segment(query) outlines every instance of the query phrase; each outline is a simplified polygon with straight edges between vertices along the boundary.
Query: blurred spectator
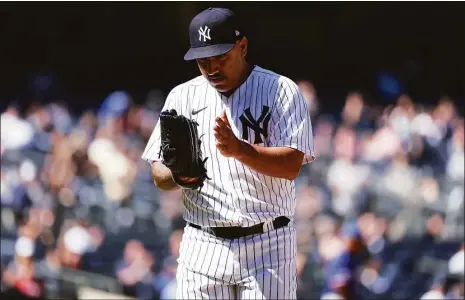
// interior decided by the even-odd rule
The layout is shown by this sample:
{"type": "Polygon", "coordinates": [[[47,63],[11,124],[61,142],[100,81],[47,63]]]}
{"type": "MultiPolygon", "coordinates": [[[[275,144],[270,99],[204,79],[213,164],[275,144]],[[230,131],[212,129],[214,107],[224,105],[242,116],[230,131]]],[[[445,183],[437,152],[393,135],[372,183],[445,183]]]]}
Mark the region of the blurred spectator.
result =
{"type": "Polygon", "coordinates": [[[305,299],[311,292],[311,286],[303,282],[305,268],[306,262],[307,264],[307,259],[305,254],[301,252],[297,252],[296,260],[297,276],[297,298],[300,299],[305,299]]]}
{"type": "MultiPolygon", "coordinates": [[[[183,230],[181,191],[161,192],[154,187],[149,166],[140,157],[157,121],[165,98],[159,90],[151,90],[143,101],[136,101],[125,91],[112,92],[97,111],[87,110],[79,115],[68,109],[65,101],[43,104],[32,102],[24,109],[12,103],[2,114],[1,171],[2,290],[35,297],[45,295],[49,298],[77,297],[77,286],[86,285],[143,299],[175,299],[177,258],[183,230]]],[[[340,117],[320,114],[316,87],[306,80],[299,83],[313,121],[317,160],[302,169],[296,183],[297,279],[298,299],[418,299],[422,297],[463,298],[463,282],[457,275],[463,274],[463,247],[456,253],[464,238],[464,123],[450,98],[442,97],[436,106],[425,107],[405,93],[386,107],[370,106],[361,92],[348,92],[340,117]]]]}
{"type": "Polygon", "coordinates": [[[47,107],[50,113],[51,121],[51,122],[56,130],[61,133],[64,134],[68,133],[72,128],[73,124],[72,116],[71,115],[67,108],[61,102],[60,104],[56,103],[52,103],[47,107]]]}
{"type": "Polygon", "coordinates": [[[145,248],[142,243],[136,240],[129,240],[125,247],[123,259],[116,265],[116,273],[117,277],[123,285],[125,290],[125,294],[136,297],[139,299],[152,299],[153,295],[151,283],[153,276],[153,269],[155,266],[155,262],[154,257],[151,256],[145,248]]]}
{"type": "Polygon", "coordinates": [[[21,294],[27,297],[38,298],[44,296],[44,287],[41,281],[39,281],[35,274],[33,259],[33,255],[35,250],[35,243],[30,237],[22,236],[16,241],[15,248],[15,259],[7,268],[2,277],[2,280],[7,286],[12,287],[21,294]]]}
{"type": "Polygon", "coordinates": [[[354,296],[352,284],[353,280],[352,275],[352,270],[348,268],[349,266],[346,262],[348,259],[348,252],[346,252],[346,247],[343,240],[338,235],[330,234],[326,234],[321,237],[319,244],[319,255],[321,258],[324,265],[324,288],[322,292],[324,294],[331,293],[335,293],[349,299],[354,296]]]}
{"type": "Polygon", "coordinates": [[[379,127],[367,140],[362,151],[363,151],[361,155],[363,160],[372,163],[387,162],[391,159],[398,153],[402,150],[402,145],[400,136],[395,132],[394,127],[394,114],[389,114],[389,110],[386,110],[383,116],[384,120],[379,122],[381,123],[379,127]]]}
{"type": "Polygon", "coordinates": [[[319,112],[319,99],[318,101],[316,90],[314,86],[311,82],[307,81],[300,81],[297,83],[307,103],[310,115],[313,120],[315,119],[319,112]]]}
{"type": "Polygon", "coordinates": [[[49,249],[46,253],[45,258],[37,263],[35,267],[36,271],[38,277],[44,280],[45,284],[47,298],[59,298],[60,296],[59,292],[60,286],[58,278],[62,267],[62,265],[58,251],[55,249],[49,249]]]}
{"type": "Polygon", "coordinates": [[[362,94],[359,92],[350,92],[347,96],[343,109],[341,119],[343,125],[359,130],[365,130],[371,128],[371,122],[369,108],[365,105],[365,101],[362,94]]]}
{"type": "Polygon", "coordinates": [[[464,166],[465,165],[464,160],[464,122],[462,118],[456,122],[455,127],[453,130],[453,135],[449,145],[450,156],[449,157],[446,168],[446,172],[449,178],[454,182],[463,184],[464,180],[464,175],[465,171],[464,166]]]}
{"type": "Polygon", "coordinates": [[[364,187],[370,174],[370,170],[366,166],[360,165],[355,162],[356,150],[356,135],[352,128],[340,127],[336,133],[334,140],[334,160],[329,167],[327,173],[327,184],[331,190],[332,198],[332,210],[342,216],[349,216],[361,210],[365,200],[364,187]]]}
{"type": "Polygon", "coordinates": [[[422,296],[421,299],[463,299],[464,295],[464,274],[465,248],[465,244],[462,244],[461,249],[451,257],[445,267],[440,269],[437,274],[431,289],[422,296]]]}
{"type": "Polygon", "coordinates": [[[415,170],[409,165],[406,155],[402,152],[398,152],[393,159],[391,164],[387,169],[380,179],[381,186],[378,192],[384,196],[385,201],[395,202],[396,199],[405,205],[415,203],[420,195],[415,194],[417,185],[415,170]]]}
{"type": "Polygon", "coordinates": [[[333,140],[332,138],[335,132],[335,123],[333,119],[327,116],[319,118],[314,125],[315,129],[314,132],[315,138],[314,136],[315,151],[320,155],[324,157],[332,156],[332,144],[333,140]]]}
{"type": "Polygon", "coordinates": [[[0,119],[1,125],[0,124],[1,132],[1,153],[3,154],[5,150],[18,150],[29,145],[32,141],[34,133],[32,126],[26,121],[21,118],[20,113],[18,109],[15,105],[10,105],[1,115],[0,119]]]}
{"type": "Polygon", "coordinates": [[[156,276],[153,282],[154,289],[157,294],[160,295],[160,299],[172,299],[176,298],[175,290],[176,288],[176,281],[177,259],[179,256],[179,250],[183,232],[183,230],[179,229],[172,232],[170,239],[170,255],[164,259],[162,269],[160,273],[156,276]]]}
{"type": "Polygon", "coordinates": [[[108,120],[113,119],[120,117],[125,113],[126,113],[132,101],[131,96],[127,92],[123,91],[117,91],[113,92],[105,98],[100,108],[98,115],[98,119],[101,126],[105,124],[108,120]]]}
{"type": "Polygon", "coordinates": [[[90,160],[98,169],[99,175],[104,185],[104,190],[107,197],[111,200],[119,202],[127,199],[131,192],[131,185],[135,175],[135,169],[133,164],[124,154],[115,142],[115,134],[113,126],[116,121],[110,118],[105,126],[98,131],[96,139],[89,145],[88,154],[90,160]]]}
{"type": "Polygon", "coordinates": [[[90,250],[92,243],[90,235],[85,228],[80,225],[76,224],[72,225],[68,223],[68,226],[65,227],[61,237],[58,239],[57,252],[60,261],[62,266],[73,269],[84,269],[83,258],[84,254],[90,250]]]}

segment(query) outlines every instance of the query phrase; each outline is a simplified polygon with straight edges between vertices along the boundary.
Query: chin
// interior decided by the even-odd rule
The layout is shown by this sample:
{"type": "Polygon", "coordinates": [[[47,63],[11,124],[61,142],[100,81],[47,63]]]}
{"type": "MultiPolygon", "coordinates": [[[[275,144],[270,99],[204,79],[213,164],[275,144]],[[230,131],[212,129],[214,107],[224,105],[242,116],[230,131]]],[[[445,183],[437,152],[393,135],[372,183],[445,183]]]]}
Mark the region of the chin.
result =
{"type": "Polygon", "coordinates": [[[225,84],[219,83],[214,83],[210,82],[211,85],[219,92],[224,93],[229,91],[229,89],[225,84]]]}

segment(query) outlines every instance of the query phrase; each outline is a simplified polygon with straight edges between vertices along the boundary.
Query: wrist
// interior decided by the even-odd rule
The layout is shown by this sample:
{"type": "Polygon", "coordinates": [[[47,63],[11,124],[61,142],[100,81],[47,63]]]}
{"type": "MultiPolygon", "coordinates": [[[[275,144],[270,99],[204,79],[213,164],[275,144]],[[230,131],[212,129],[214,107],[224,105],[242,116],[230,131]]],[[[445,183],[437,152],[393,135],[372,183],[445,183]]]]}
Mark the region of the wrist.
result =
{"type": "Polygon", "coordinates": [[[240,161],[246,156],[246,150],[248,146],[248,145],[245,141],[239,140],[238,141],[238,150],[234,158],[240,161]]]}

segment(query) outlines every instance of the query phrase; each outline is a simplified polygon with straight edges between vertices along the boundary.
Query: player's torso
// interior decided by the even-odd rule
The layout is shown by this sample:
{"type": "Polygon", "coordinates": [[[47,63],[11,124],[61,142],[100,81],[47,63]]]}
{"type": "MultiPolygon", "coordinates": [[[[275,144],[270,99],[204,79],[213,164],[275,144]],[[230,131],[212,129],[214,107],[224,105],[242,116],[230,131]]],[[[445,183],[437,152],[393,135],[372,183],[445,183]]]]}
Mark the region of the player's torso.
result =
{"type": "Polygon", "coordinates": [[[294,186],[292,182],[259,174],[233,158],[224,158],[216,148],[216,140],[213,133],[216,118],[225,110],[235,135],[252,144],[267,145],[272,123],[272,111],[276,103],[276,93],[279,86],[278,76],[257,66],[248,78],[229,98],[218,93],[205,79],[199,77],[182,90],[180,108],[181,114],[188,116],[199,123],[198,132],[201,137],[203,158],[208,157],[206,164],[208,175],[212,179],[206,181],[204,187],[199,191],[184,191],[185,218],[200,225],[215,226],[225,226],[238,225],[249,226],[280,215],[293,215],[295,199],[294,194],[294,186]]]}

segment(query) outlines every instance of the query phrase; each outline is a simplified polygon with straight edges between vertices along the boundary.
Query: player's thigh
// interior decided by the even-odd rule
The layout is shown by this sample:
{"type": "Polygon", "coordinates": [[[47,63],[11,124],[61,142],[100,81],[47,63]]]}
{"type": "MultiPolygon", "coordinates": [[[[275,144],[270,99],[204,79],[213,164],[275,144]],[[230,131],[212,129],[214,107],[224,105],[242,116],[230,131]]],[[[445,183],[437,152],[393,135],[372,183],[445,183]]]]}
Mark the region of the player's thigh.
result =
{"type": "Polygon", "coordinates": [[[294,224],[292,223],[285,227],[265,233],[246,242],[246,247],[243,251],[246,255],[241,261],[241,265],[246,267],[246,271],[243,275],[238,294],[240,299],[296,299],[296,237],[294,224]]]}
{"type": "Polygon", "coordinates": [[[236,291],[235,286],[228,283],[190,270],[181,263],[178,267],[176,276],[177,284],[176,299],[236,299],[236,291]]]}
{"type": "Polygon", "coordinates": [[[295,259],[290,259],[286,260],[280,261],[269,268],[265,268],[255,274],[251,281],[245,283],[239,286],[238,295],[239,299],[296,299],[296,289],[297,285],[296,280],[296,266],[295,259]]]}

